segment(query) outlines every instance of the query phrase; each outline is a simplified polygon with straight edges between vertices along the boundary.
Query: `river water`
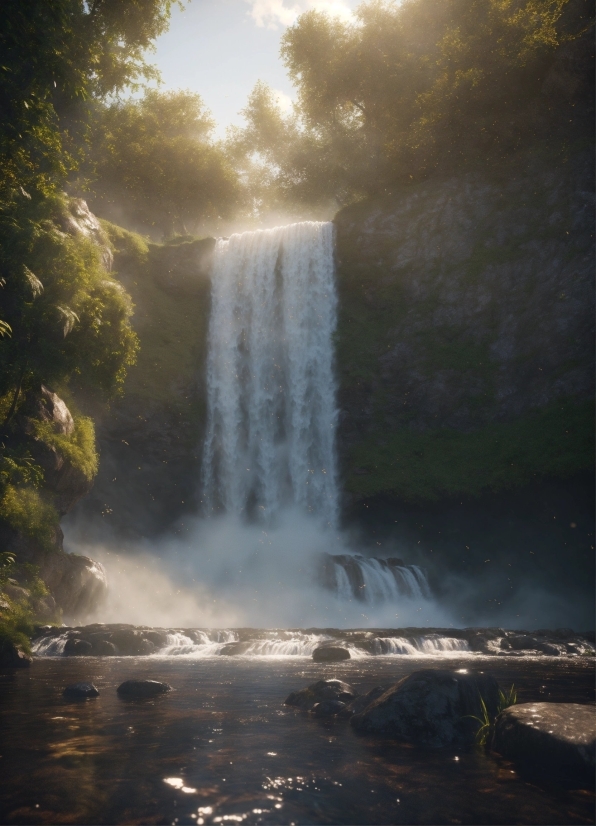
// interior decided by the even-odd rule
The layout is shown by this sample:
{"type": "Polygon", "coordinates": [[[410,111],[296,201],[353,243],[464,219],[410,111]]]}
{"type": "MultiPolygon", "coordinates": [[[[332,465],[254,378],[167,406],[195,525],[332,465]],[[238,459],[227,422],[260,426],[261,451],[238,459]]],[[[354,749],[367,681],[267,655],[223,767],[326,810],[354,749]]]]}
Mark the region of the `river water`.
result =
{"type": "Polygon", "coordinates": [[[341,678],[363,692],[379,684],[389,684],[418,668],[445,667],[484,671],[495,676],[504,689],[515,683],[520,702],[543,700],[587,703],[594,701],[593,661],[587,659],[459,657],[450,658],[374,657],[321,666],[304,657],[216,657],[197,659],[180,657],[38,658],[28,670],[0,673],[1,719],[0,734],[1,822],[13,824],[207,824],[564,824],[594,822],[594,796],[591,792],[561,788],[519,776],[512,764],[476,748],[426,751],[407,744],[356,735],[347,721],[322,721],[282,704],[289,693],[322,678],[341,678]],[[159,698],[143,701],[122,701],[115,692],[118,685],[128,678],[149,678],[168,681],[175,690],[159,698]],[[93,681],[101,693],[96,700],[69,703],[60,696],[65,685],[83,680],[93,681]]]}

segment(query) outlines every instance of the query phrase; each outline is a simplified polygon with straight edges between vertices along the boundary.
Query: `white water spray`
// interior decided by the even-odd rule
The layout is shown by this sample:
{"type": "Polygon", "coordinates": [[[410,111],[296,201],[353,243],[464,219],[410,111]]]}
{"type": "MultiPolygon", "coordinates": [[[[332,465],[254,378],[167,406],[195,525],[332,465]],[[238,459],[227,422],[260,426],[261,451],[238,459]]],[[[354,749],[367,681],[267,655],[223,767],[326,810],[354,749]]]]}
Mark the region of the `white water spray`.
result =
{"type": "Polygon", "coordinates": [[[336,297],[333,262],[333,229],[331,223],[304,222],[274,229],[237,234],[216,243],[212,275],[212,300],[207,371],[208,414],[203,463],[203,499],[207,514],[219,510],[235,515],[246,515],[270,520],[283,506],[293,505],[322,519],[331,528],[337,523],[338,503],[334,441],[336,413],[332,338],[336,323],[336,297]]]}

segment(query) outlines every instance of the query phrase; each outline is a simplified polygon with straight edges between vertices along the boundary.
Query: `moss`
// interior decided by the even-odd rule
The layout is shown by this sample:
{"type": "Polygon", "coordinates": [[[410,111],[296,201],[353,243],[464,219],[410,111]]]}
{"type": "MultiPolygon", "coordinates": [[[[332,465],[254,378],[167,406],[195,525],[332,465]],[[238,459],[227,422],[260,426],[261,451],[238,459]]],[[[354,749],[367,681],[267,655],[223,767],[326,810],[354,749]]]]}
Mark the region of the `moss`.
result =
{"type": "Polygon", "coordinates": [[[149,243],[147,239],[139,234],[129,231],[101,218],[100,223],[107,235],[113,252],[118,255],[123,256],[127,256],[140,262],[145,261],[149,251],[149,243]]]}
{"type": "Polygon", "coordinates": [[[75,428],[73,434],[69,436],[58,434],[54,431],[51,423],[36,421],[34,425],[36,436],[46,444],[56,449],[69,463],[82,472],[87,480],[91,481],[97,473],[98,467],[98,456],[95,446],[95,430],[93,420],[84,416],[74,416],[75,428]]]}
{"type": "Polygon", "coordinates": [[[38,542],[45,550],[50,551],[54,549],[55,531],[59,521],[58,515],[54,507],[46,502],[35,489],[7,484],[4,489],[0,501],[0,520],[4,521],[14,530],[38,542]]]}
{"type": "Polygon", "coordinates": [[[35,628],[35,618],[32,609],[27,605],[15,603],[8,601],[9,608],[3,610],[0,614],[0,649],[2,649],[6,643],[11,643],[17,646],[27,654],[31,654],[31,648],[30,641],[33,636],[35,628]]]}
{"type": "Polygon", "coordinates": [[[512,422],[491,424],[468,434],[442,428],[419,433],[403,428],[383,437],[371,436],[355,447],[349,457],[347,490],[365,497],[388,494],[410,501],[436,500],[442,497],[477,496],[487,490],[497,491],[521,486],[538,477],[555,477],[564,478],[593,465],[594,438],[593,433],[594,409],[591,403],[576,404],[572,399],[552,405],[537,413],[512,422]]]}

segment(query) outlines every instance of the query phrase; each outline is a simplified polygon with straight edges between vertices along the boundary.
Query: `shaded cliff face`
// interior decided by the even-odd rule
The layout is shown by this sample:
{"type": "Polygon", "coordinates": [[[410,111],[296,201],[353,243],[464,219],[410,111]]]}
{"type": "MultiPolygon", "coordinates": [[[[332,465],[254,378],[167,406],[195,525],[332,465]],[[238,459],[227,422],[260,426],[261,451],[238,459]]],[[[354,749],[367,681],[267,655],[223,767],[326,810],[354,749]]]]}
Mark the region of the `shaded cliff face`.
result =
{"type": "Polygon", "coordinates": [[[340,422],[338,436],[345,486],[352,500],[385,494],[406,501],[425,501],[520,486],[544,477],[566,477],[591,466],[593,419],[593,179],[590,158],[579,155],[544,158],[535,153],[516,160],[490,176],[480,172],[453,179],[418,184],[385,203],[362,203],[345,209],[336,216],[338,279],[340,298],[338,352],[340,422]]]}
{"type": "Polygon", "coordinates": [[[93,489],[71,514],[69,520],[77,526],[77,538],[96,539],[99,535],[135,538],[152,536],[173,525],[183,513],[197,510],[197,494],[205,412],[204,370],[210,294],[209,268],[214,239],[185,239],[165,245],[147,244],[144,239],[106,222],[105,227],[113,247],[115,274],[132,297],[135,307],[132,323],[141,343],[137,363],[128,371],[123,396],[112,404],[109,410],[94,410],[100,465],[93,489]]]}

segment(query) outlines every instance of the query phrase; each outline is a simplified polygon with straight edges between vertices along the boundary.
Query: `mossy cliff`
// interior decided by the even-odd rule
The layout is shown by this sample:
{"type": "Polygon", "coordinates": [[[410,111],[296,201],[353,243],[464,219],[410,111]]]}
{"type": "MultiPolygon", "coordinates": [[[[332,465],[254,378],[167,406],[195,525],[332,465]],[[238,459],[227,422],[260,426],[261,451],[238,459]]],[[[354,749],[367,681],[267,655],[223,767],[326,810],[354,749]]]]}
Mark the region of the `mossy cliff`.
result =
{"type": "Polygon", "coordinates": [[[202,371],[206,356],[206,340],[209,311],[209,262],[215,240],[180,237],[167,244],[152,244],[142,237],[107,222],[101,222],[110,240],[114,259],[114,273],[131,296],[134,304],[133,326],[139,338],[140,346],[136,364],[129,369],[121,397],[107,410],[95,411],[100,459],[99,472],[92,491],[73,514],[79,538],[96,538],[98,527],[104,533],[131,537],[150,536],[172,525],[184,512],[196,510],[196,502],[205,401],[202,371]]]}
{"type": "Polygon", "coordinates": [[[338,435],[343,481],[348,503],[377,496],[418,503],[518,488],[545,478],[569,478],[593,465],[593,175],[590,155],[576,148],[553,155],[534,151],[490,172],[484,170],[449,179],[434,179],[411,186],[389,200],[359,203],[340,212],[335,220],[340,308],[337,342],[340,419],[338,435]]]}

